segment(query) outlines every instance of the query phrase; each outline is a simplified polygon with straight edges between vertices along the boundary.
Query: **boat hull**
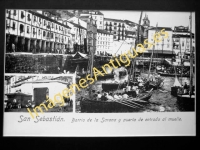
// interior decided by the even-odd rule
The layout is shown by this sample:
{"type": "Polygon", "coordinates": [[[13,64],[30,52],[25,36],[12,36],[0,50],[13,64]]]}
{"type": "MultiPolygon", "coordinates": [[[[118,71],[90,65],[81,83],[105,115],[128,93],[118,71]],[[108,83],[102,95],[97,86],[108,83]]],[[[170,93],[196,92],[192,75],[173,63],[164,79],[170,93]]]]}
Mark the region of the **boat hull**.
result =
{"type": "Polygon", "coordinates": [[[100,113],[119,112],[140,112],[144,110],[144,109],[139,107],[135,108],[124,105],[113,101],[111,102],[96,101],[90,100],[83,100],[80,102],[81,108],[81,112],[93,112],[100,113]]]}
{"type": "Polygon", "coordinates": [[[193,94],[191,97],[188,95],[177,95],[177,105],[180,111],[194,111],[195,109],[195,97],[193,94]]]}
{"type": "Polygon", "coordinates": [[[161,75],[160,76],[173,77],[177,76],[178,77],[189,77],[189,75],[186,75],[182,74],[184,75],[178,74],[175,75],[175,74],[161,73],[157,73],[161,75]]]}

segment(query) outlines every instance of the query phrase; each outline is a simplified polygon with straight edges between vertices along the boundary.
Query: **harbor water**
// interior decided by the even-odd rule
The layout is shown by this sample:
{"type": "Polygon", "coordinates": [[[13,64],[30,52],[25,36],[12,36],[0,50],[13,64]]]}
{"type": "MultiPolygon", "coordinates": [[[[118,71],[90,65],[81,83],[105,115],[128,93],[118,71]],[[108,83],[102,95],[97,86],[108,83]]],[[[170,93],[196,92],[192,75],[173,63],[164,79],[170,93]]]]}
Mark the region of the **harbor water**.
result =
{"type": "MultiPolygon", "coordinates": [[[[171,95],[171,87],[173,86],[175,79],[175,77],[164,77],[164,83],[161,87],[156,90],[154,90],[152,95],[150,99],[149,98],[149,102],[151,102],[150,106],[145,110],[148,112],[179,112],[179,110],[176,103],[177,99],[177,98],[171,95]]],[[[96,90],[97,91],[102,91],[102,87],[101,83],[106,82],[106,83],[113,82],[113,79],[108,79],[110,80],[105,80],[99,81],[95,84],[92,85],[92,89],[96,90]]],[[[180,84],[184,85],[185,83],[186,82],[189,86],[190,80],[190,79],[186,77],[178,77],[180,84]]],[[[85,90],[84,92],[82,91],[81,93],[77,93],[76,98],[77,103],[82,94],[86,95],[84,94],[86,94],[85,90]]],[[[80,105],[77,105],[76,110],[78,112],[80,112],[80,105]]],[[[142,74],[140,75],[146,77],[149,75],[147,74],[142,74]]],[[[193,83],[195,83],[194,80],[193,78],[193,83]]]]}

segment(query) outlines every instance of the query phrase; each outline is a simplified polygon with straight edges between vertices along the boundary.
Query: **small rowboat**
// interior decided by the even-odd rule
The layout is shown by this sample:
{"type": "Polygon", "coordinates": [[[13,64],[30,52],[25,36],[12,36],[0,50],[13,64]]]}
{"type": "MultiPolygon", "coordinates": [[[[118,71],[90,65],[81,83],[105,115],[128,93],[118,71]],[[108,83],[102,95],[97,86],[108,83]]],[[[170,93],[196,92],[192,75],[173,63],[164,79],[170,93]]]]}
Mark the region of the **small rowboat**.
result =
{"type": "Polygon", "coordinates": [[[179,110],[184,111],[194,111],[195,109],[195,95],[191,95],[191,98],[190,95],[182,94],[184,95],[177,95],[177,105],[179,109],[179,110]]]}
{"type": "Polygon", "coordinates": [[[182,77],[180,76],[185,77],[189,77],[191,75],[187,74],[181,74],[183,75],[179,74],[172,74],[160,72],[157,74],[160,74],[160,76],[173,77],[177,76],[178,77],[182,77]]]}
{"type": "Polygon", "coordinates": [[[82,100],[80,102],[81,109],[81,112],[103,112],[101,113],[108,112],[139,112],[144,110],[144,108],[137,105],[133,105],[126,103],[122,101],[123,102],[119,101],[97,101],[86,99],[82,100]]]}
{"type": "Polygon", "coordinates": [[[123,99],[117,100],[100,101],[92,100],[87,99],[89,98],[84,98],[84,99],[80,101],[81,111],[82,112],[139,112],[144,111],[146,106],[148,103],[148,101],[152,94],[153,90],[153,89],[146,94],[140,97],[136,98],[123,99]]]}

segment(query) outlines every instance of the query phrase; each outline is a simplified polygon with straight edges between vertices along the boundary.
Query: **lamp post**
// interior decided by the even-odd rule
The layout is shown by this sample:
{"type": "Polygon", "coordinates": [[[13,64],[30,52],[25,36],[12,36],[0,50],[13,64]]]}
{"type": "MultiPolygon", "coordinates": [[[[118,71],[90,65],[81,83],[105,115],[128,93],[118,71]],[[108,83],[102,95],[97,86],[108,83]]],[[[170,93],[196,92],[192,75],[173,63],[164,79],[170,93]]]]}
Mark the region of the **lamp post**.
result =
{"type": "MultiPolygon", "coordinates": [[[[164,41],[164,37],[162,37],[162,58],[163,56],[163,51],[164,41]]],[[[164,59],[162,59],[161,68],[162,72],[163,70],[163,66],[162,68],[164,59]]]]}

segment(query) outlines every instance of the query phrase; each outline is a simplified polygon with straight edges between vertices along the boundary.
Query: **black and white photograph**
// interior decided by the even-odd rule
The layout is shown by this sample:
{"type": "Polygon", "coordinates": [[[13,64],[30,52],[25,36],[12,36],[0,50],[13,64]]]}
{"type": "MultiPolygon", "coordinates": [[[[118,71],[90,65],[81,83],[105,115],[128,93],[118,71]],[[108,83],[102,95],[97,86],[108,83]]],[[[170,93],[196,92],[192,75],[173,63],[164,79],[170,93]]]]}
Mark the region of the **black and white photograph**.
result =
{"type": "Polygon", "coordinates": [[[47,112],[73,112],[73,97],[66,97],[61,94],[63,90],[73,83],[73,77],[69,76],[37,76],[31,75],[33,76],[27,75],[8,75],[10,76],[5,76],[4,86],[5,90],[4,97],[4,107],[5,113],[10,112],[26,112],[31,114],[32,113],[36,112],[40,113],[47,112]]]}
{"type": "Polygon", "coordinates": [[[5,39],[4,54],[5,58],[4,79],[4,136],[11,136],[16,135],[25,136],[117,136],[126,136],[195,135],[196,95],[196,40],[195,11],[165,11],[94,9],[75,9],[5,9],[5,39]],[[33,130],[22,130],[21,126],[27,126],[31,128],[38,127],[33,130]],[[12,124],[16,126],[16,130],[12,129],[12,124]],[[51,127],[59,127],[52,131],[51,127]]]}
{"type": "MultiPolygon", "coordinates": [[[[79,12],[79,16],[78,19],[86,20],[89,18],[94,18],[95,22],[93,26],[97,28],[96,39],[96,48],[93,47],[94,54],[89,59],[89,66],[90,76],[94,75],[92,68],[95,67],[99,72],[96,73],[95,82],[90,85],[87,84],[84,89],[77,93],[76,100],[76,112],[132,112],[170,112],[195,111],[195,54],[194,13],[186,12],[158,12],[143,12],[107,11],[103,14],[104,11],[90,11],[84,10],[79,12]],[[128,13],[138,16],[138,21],[128,20],[128,13]],[[151,42],[152,46],[144,45],[146,39],[151,42]],[[141,47],[146,49],[141,54],[141,47]],[[104,27],[104,33],[99,33],[104,27]],[[173,22],[169,22],[169,18],[174,20],[173,22]],[[136,51],[129,52],[127,51],[132,49],[136,51]],[[109,39],[112,35],[112,39],[110,42],[109,39]],[[103,26],[101,24],[103,16],[103,26]],[[134,55],[138,56],[133,59],[134,55]],[[119,15],[114,15],[119,12],[119,15]],[[113,16],[113,18],[106,18],[109,17],[113,16]]],[[[85,68],[82,68],[80,64],[78,70],[82,70],[82,74],[77,74],[77,79],[85,78],[89,71],[85,72],[85,68]],[[87,74],[84,77],[83,73],[87,74]]]]}

